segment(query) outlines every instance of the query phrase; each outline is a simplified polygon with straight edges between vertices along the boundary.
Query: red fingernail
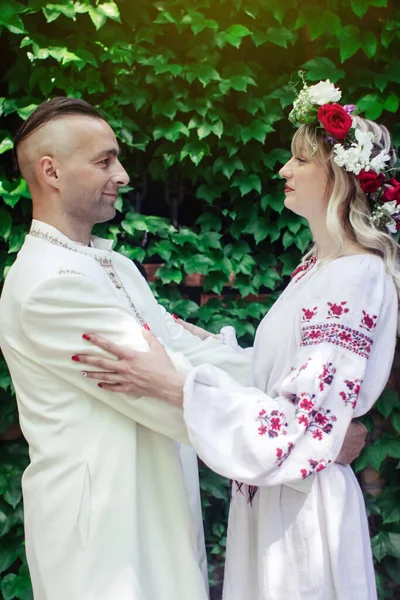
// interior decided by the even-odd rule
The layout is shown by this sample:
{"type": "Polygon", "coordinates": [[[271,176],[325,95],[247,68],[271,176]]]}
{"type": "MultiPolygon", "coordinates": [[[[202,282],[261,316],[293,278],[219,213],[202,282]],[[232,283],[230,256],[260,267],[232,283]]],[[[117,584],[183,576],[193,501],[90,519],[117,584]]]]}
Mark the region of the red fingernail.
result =
{"type": "Polygon", "coordinates": [[[86,340],[90,340],[90,338],[91,340],[90,335],[86,334],[84,334],[83,333],[82,338],[86,340]]]}
{"type": "Polygon", "coordinates": [[[146,324],[144,324],[143,327],[145,330],[150,331],[150,327],[146,324]]]}
{"type": "Polygon", "coordinates": [[[176,314],[172,314],[172,317],[176,320],[178,320],[178,316],[176,314]]]}
{"type": "Polygon", "coordinates": [[[102,383],[98,383],[98,387],[103,388],[103,384],[102,383]]]}
{"type": "Polygon", "coordinates": [[[78,355],[74,355],[71,357],[73,361],[79,362],[80,360],[79,356],[78,355]]]}

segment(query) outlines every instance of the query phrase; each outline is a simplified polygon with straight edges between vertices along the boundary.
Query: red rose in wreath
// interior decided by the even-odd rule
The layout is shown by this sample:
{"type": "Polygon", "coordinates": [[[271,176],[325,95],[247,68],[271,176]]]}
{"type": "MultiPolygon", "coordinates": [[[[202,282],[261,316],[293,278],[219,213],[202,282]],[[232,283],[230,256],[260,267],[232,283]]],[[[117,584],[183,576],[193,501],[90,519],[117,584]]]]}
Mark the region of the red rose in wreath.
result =
{"type": "Polygon", "coordinates": [[[400,182],[394,179],[391,179],[388,187],[386,187],[385,191],[382,197],[383,201],[387,202],[396,201],[396,203],[397,207],[400,203],[400,182]]]}
{"type": "Polygon", "coordinates": [[[381,187],[383,183],[385,178],[383,174],[378,174],[374,171],[371,170],[369,171],[362,170],[357,177],[360,183],[362,190],[366,193],[372,193],[377,191],[381,187]]]}
{"type": "Polygon", "coordinates": [[[337,140],[341,140],[345,139],[352,125],[352,117],[346,112],[342,106],[336,103],[331,104],[326,104],[321,106],[318,111],[318,119],[324,127],[327,133],[337,140]]]}

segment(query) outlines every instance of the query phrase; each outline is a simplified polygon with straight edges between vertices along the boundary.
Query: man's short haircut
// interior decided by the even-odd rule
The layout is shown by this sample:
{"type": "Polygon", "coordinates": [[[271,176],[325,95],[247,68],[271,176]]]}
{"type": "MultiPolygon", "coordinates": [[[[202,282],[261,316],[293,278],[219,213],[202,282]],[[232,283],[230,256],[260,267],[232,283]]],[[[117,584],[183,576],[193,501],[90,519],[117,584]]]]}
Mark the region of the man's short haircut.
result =
{"type": "Polygon", "coordinates": [[[66,97],[56,97],[39,105],[36,109],[22,125],[17,131],[14,140],[13,156],[16,169],[19,171],[18,157],[17,155],[19,145],[32,133],[47,123],[58,118],[68,115],[82,115],[104,120],[104,117],[91,105],[84,100],[66,97]]]}

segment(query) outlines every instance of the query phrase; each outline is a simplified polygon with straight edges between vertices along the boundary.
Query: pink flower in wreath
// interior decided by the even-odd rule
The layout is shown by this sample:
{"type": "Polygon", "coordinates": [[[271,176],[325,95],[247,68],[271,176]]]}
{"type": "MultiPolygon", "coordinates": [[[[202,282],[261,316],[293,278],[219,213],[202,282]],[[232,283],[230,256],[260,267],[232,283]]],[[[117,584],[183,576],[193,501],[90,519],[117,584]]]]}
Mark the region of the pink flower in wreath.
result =
{"type": "Polygon", "coordinates": [[[262,417],[266,414],[266,412],[264,409],[260,411],[259,416],[262,417]]]}
{"type": "Polygon", "coordinates": [[[326,465],[321,462],[317,467],[316,470],[318,472],[323,471],[321,470],[325,469],[326,465]]]}
{"type": "Polygon", "coordinates": [[[309,473],[307,469],[301,469],[301,471],[302,479],[306,479],[308,477],[309,473]]]}
{"type": "Polygon", "coordinates": [[[283,450],[281,448],[277,448],[276,451],[276,456],[278,459],[282,457],[283,455],[283,450]]]}
{"type": "Polygon", "coordinates": [[[313,438],[315,439],[322,440],[323,436],[321,431],[319,430],[315,430],[313,433],[313,438]]]}
{"type": "Polygon", "coordinates": [[[263,425],[261,425],[258,429],[259,435],[265,435],[267,432],[268,431],[267,426],[263,425]]]}

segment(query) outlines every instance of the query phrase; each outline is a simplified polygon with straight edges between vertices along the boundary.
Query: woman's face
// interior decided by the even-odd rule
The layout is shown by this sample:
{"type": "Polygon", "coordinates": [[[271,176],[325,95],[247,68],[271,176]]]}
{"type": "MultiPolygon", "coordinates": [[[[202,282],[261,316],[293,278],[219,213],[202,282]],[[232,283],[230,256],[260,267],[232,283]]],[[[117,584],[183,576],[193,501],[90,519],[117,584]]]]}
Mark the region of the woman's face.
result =
{"type": "Polygon", "coordinates": [[[285,207],[312,222],[319,217],[325,218],[329,201],[328,186],[328,172],[325,165],[316,161],[311,155],[311,151],[299,150],[281,169],[278,174],[286,180],[285,191],[285,207]]]}

